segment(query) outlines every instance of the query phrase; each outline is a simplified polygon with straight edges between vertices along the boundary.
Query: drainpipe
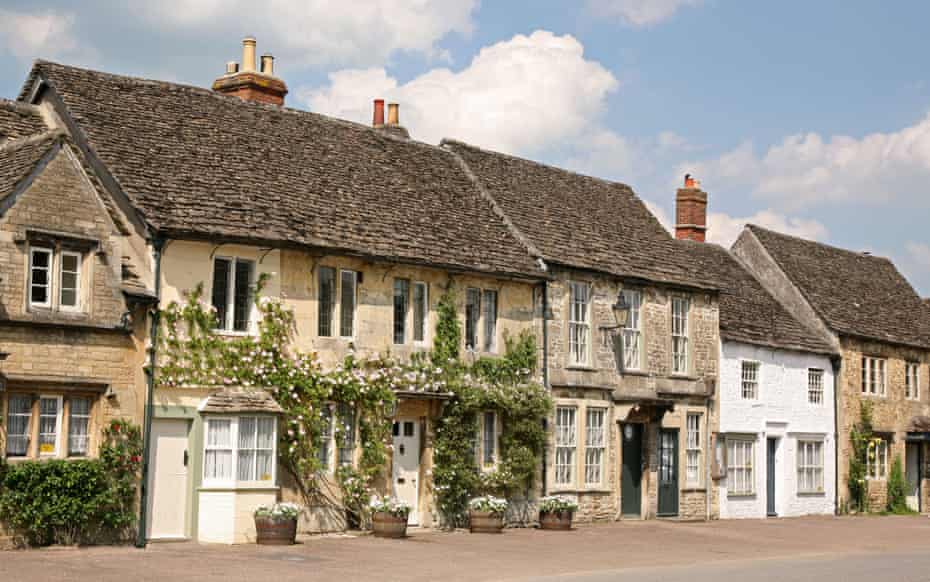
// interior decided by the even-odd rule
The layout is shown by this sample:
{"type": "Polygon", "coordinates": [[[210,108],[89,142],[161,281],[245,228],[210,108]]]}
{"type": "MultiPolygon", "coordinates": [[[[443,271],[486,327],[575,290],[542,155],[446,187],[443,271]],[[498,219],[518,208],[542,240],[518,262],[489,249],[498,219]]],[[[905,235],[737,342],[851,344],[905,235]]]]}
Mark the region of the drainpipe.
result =
{"type": "MultiPolygon", "coordinates": [[[[549,315],[548,296],[548,282],[543,280],[542,285],[542,325],[543,347],[543,381],[545,389],[551,392],[551,388],[549,384],[548,354],[549,350],[548,331],[548,319],[549,315]]],[[[547,465],[548,449],[547,444],[548,440],[548,419],[544,417],[542,420],[543,429],[547,437],[543,444],[542,465],[542,474],[541,483],[543,496],[548,495],[547,486],[547,465]]]]}
{"type": "Polygon", "coordinates": [[[834,428],[834,512],[837,516],[840,512],[839,493],[839,479],[840,471],[839,462],[840,454],[839,431],[838,417],[839,405],[839,389],[842,360],[841,356],[832,356],[830,357],[833,372],[834,428]]]}
{"type": "Polygon", "coordinates": [[[143,438],[143,448],[140,495],[139,523],[135,547],[142,549],[146,548],[146,534],[148,515],[147,502],[149,493],[148,488],[149,460],[151,445],[151,432],[154,402],[155,369],[158,340],[160,305],[161,277],[160,273],[162,253],[166,244],[162,237],[157,236],[153,241],[153,249],[156,307],[151,316],[150,331],[151,346],[149,350],[149,365],[146,372],[147,378],[147,391],[145,403],[143,438]]]}
{"type": "Polygon", "coordinates": [[[705,521],[711,520],[712,496],[712,478],[711,473],[713,465],[713,460],[716,456],[716,450],[711,450],[711,418],[714,413],[714,401],[713,397],[708,397],[707,404],[707,410],[705,432],[705,449],[706,453],[705,458],[705,521]]]}

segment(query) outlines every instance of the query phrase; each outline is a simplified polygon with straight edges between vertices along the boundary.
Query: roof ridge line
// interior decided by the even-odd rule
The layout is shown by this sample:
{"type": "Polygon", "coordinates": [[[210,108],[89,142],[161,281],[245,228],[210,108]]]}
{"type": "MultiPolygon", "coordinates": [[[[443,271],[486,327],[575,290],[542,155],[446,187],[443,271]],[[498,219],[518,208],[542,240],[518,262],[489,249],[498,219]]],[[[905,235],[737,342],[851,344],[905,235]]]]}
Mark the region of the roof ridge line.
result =
{"type": "Polygon", "coordinates": [[[62,137],[66,137],[66,133],[61,127],[30,135],[26,137],[10,140],[4,143],[0,144],[0,153],[5,153],[18,150],[18,149],[39,143],[46,140],[50,140],[62,137]]]}
{"type": "Polygon", "coordinates": [[[892,263],[891,259],[885,256],[873,254],[869,251],[857,251],[823,242],[809,239],[796,235],[781,232],[776,230],[752,223],[747,223],[746,227],[753,230],[759,230],[783,237],[810,244],[819,246],[859,257],[883,260],[892,263]]]}
{"type": "MultiPolygon", "coordinates": [[[[501,219],[507,229],[521,245],[523,245],[530,256],[535,258],[542,263],[540,265],[541,270],[546,271],[548,270],[545,265],[545,256],[540,249],[533,244],[511,220],[497,201],[487,190],[478,178],[465,160],[454,151],[440,146],[441,149],[451,155],[465,174],[468,179],[474,186],[484,200],[490,204],[493,212],[501,219]]],[[[445,143],[444,139],[441,143],[445,143]]]]}

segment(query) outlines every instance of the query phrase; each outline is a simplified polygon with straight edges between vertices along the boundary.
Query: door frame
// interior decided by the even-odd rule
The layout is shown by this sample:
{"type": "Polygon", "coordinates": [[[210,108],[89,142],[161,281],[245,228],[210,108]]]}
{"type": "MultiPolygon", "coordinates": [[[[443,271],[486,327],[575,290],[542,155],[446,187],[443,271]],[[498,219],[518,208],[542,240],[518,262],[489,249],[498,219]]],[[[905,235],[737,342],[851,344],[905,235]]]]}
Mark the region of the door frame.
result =
{"type": "MultiPolygon", "coordinates": [[[[905,457],[904,461],[905,469],[905,480],[907,483],[907,452],[908,448],[913,447],[916,451],[917,488],[916,492],[917,502],[917,510],[919,514],[923,512],[922,494],[923,466],[924,447],[922,441],[905,441],[905,457]]],[[[908,487],[910,486],[908,482],[908,487]]]]}
{"type": "Polygon", "coordinates": [[[680,513],[680,444],[679,439],[680,435],[680,431],[677,427],[673,428],[665,428],[659,427],[657,434],[657,492],[656,517],[677,517],[680,513]],[[675,503],[674,512],[662,512],[662,457],[661,453],[662,447],[662,438],[664,433],[673,434],[673,439],[674,449],[671,458],[673,464],[675,503]]]}
{"type": "MultiPolygon", "coordinates": [[[[414,429],[414,433],[417,438],[416,456],[417,454],[416,486],[413,488],[414,492],[414,499],[408,521],[408,525],[419,525],[420,521],[419,509],[422,461],[420,457],[423,445],[423,439],[422,428],[420,423],[420,419],[412,416],[399,416],[392,419],[392,423],[398,423],[398,435],[402,438],[411,438],[402,436],[403,426],[404,422],[412,422],[414,429]]],[[[391,492],[395,498],[397,497],[396,484],[396,476],[395,471],[397,466],[398,458],[396,455],[392,455],[391,480],[391,492]]],[[[394,444],[394,437],[392,433],[392,447],[394,444]]]]}
{"type": "Polygon", "coordinates": [[[620,501],[619,506],[621,518],[642,518],[643,502],[642,503],[643,491],[643,476],[644,472],[643,461],[644,457],[643,444],[643,438],[645,431],[645,427],[642,423],[620,422],[619,427],[621,459],[620,468],[621,473],[620,478],[620,501]],[[631,427],[634,432],[638,433],[639,445],[638,457],[639,465],[639,481],[637,486],[638,496],[633,495],[636,499],[637,513],[627,513],[622,510],[627,497],[624,491],[625,485],[624,474],[626,466],[626,456],[624,453],[627,446],[624,432],[627,426],[631,427]]]}
{"type": "Polygon", "coordinates": [[[766,436],[766,517],[778,517],[777,506],[777,462],[779,443],[780,438],[772,436],[766,436]]]}

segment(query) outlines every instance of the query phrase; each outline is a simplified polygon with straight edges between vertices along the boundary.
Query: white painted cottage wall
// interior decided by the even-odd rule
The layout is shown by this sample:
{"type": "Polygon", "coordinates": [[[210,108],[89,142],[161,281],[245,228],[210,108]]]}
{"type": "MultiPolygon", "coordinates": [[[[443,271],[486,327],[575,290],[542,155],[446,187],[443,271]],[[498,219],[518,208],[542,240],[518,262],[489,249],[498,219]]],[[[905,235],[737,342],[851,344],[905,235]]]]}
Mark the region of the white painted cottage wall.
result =
{"type": "Polygon", "coordinates": [[[814,514],[830,514],[834,513],[835,465],[833,374],[829,358],[824,356],[775,349],[735,342],[723,341],[720,371],[720,433],[756,434],[754,453],[755,495],[728,498],[725,479],[720,479],[720,518],[757,518],[766,517],[766,438],[779,437],[776,455],[776,511],[779,516],[794,516],[814,514]],[[797,440],[806,436],[824,439],[824,491],[822,495],[798,494],[796,460],[797,440]],[[741,394],[741,363],[744,359],[760,362],[758,399],[744,400],[741,394]],[[808,403],[808,372],[810,368],[822,369],[824,373],[823,404],[817,405],[808,403]]]}

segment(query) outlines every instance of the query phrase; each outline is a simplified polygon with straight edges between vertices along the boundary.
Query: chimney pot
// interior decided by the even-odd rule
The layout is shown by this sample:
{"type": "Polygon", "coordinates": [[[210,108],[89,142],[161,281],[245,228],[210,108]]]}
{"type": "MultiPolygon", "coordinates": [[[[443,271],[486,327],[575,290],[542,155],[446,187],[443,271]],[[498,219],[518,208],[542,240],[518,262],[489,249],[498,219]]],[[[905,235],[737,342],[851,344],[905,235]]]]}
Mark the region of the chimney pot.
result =
{"type": "Polygon", "coordinates": [[[237,62],[233,61],[229,61],[226,65],[226,74],[234,74],[238,72],[239,66],[237,62]]]}
{"type": "Polygon", "coordinates": [[[399,126],[399,104],[395,103],[388,103],[388,114],[387,125],[392,126],[399,126]]]}
{"type": "Polygon", "coordinates": [[[373,116],[373,127],[378,128],[384,126],[384,99],[374,99],[373,116]]]}
{"type": "Polygon", "coordinates": [[[267,53],[261,56],[261,72],[266,75],[273,76],[274,74],[274,59],[273,55],[267,53]]]}
{"type": "Polygon", "coordinates": [[[242,44],[243,44],[242,63],[242,71],[247,72],[252,72],[256,70],[256,39],[250,36],[243,39],[242,44]]]}

